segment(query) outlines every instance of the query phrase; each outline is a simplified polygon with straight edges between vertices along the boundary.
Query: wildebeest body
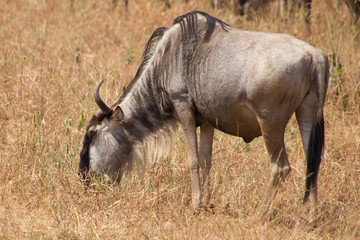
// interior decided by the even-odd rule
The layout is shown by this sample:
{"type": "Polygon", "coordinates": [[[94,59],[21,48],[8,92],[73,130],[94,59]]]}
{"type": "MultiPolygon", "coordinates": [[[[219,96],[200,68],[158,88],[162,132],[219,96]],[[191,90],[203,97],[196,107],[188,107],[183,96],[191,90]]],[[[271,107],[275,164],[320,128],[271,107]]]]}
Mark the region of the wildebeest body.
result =
{"type": "MultiPolygon", "coordinates": [[[[190,63],[188,75],[184,79],[187,86],[184,92],[196,108],[198,125],[201,125],[201,121],[208,121],[214,127],[228,134],[243,137],[246,142],[261,135],[261,130],[256,117],[268,114],[279,115],[283,118],[282,112],[293,113],[308,90],[311,84],[309,77],[312,61],[312,52],[317,52],[314,48],[286,35],[262,33],[232,29],[228,33],[220,29],[214,33],[210,43],[203,42],[198,45],[190,63]],[[303,79],[308,79],[308,83],[304,83],[303,79]]],[[[170,78],[168,85],[174,84],[170,78]]],[[[179,95],[177,90],[174,95],[179,95]]]]}
{"type": "Polygon", "coordinates": [[[263,204],[265,211],[269,210],[280,183],[290,171],[290,165],[286,153],[284,138],[285,127],[291,116],[295,111],[302,138],[304,150],[307,157],[306,189],[304,201],[311,200],[311,213],[315,212],[317,193],[317,178],[324,141],[324,131],[323,108],[328,82],[328,64],[326,56],[322,51],[288,35],[253,32],[231,28],[221,21],[202,12],[191,12],[174,20],[174,25],[170,29],[160,28],[155,31],[147,44],[143,60],[135,77],[118,101],[109,108],[101,99],[99,95],[100,82],[94,94],[95,100],[100,109],[89,123],[80,157],[80,174],[90,169],[115,180],[120,180],[123,172],[134,162],[144,165],[164,156],[169,152],[166,147],[169,143],[167,136],[173,135],[176,123],[180,123],[186,140],[188,161],[190,169],[193,207],[197,208],[210,201],[209,176],[211,165],[212,141],[215,128],[229,134],[241,137],[247,142],[262,135],[271,161],[271,173],[263,204]],[[198,147],[196,128],[200,125],[200,142],[198,147]],[[203,176],[200,184],[199,169],[203,176]],[[204,185],[204,192],[200,190],[200,185],[204,185]]]}

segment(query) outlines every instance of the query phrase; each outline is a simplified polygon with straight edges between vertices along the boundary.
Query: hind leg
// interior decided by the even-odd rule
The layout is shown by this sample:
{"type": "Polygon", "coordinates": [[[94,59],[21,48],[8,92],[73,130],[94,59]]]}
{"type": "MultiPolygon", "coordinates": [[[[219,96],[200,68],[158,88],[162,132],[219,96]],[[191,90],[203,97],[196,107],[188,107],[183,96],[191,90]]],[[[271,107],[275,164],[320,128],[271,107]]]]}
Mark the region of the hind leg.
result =
{"type": "Polygon", "coordinates": [[[270,156],[271,166],[270,178],[267,187],[263,201],[260,214],[261,212],[262,217],[265,217],[266,213],[270,213],[271,208],[275,197],[277,193],[280,186],[281,181],[284,181],[286,177],[289,173],[291,169],[286,153],[284,141],[284,136],[285,124],[278,123],[262,120],[260,123],[265,143],[266,148],[269,156],[270,156]]]}
{"type": "Polygon", "coordinates": [[[310,95],[308,95],[301,103],[295,112],[296,114],[296,119],[298,123],[302,139],[303,149],[304,149],[305,157],[307,154],[308,146],[312,127],[315,122],[316,111],[316,107],[317,102],[316,98],[315,98],[310,95]]]}

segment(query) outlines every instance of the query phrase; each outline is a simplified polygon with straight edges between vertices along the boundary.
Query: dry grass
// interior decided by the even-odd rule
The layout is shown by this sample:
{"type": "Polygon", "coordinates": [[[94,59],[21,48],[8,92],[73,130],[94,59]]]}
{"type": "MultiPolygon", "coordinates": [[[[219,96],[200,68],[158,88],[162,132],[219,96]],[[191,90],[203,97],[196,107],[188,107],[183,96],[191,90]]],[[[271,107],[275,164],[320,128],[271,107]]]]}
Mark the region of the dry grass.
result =
{"type": "Polygon", "coordinates": [[[1,1],[0,16],[0,232],[0,239],[262,239],[360,239],[360,131],[359,116],[360,108],[359,85],[360,65],[359,31],[350,25],[347,10],[343,4],[338,4],[336,0],[314,1],[311,33],[308,33],[301,15],[288,22],[281,21],[275,8],[277,3],[271,4],[272,10],[260,18],[256,16],[250,21],[234,15],[230,10],[213,11],[208,1],[189,1],[173,0],[171,10],[165,10],[163,1],[130,1],[129,10],[126,14],[121,8],[112,9],[112,1],[86,1],[24,0],[8,1],[1,1]],[[177,145],[168,159],[148,171],[142,181],[129,174],[120,185],[111,185],[95,182],[95,188],[85,190],[77,177],[79,153],[86,124],[96,109],[92,96],[93,90],[100,78],[106,79],[103,95],[107,102],[114,102],[137,69],[144,44],[154,29],[159,26],[169,26],[175,17],[195,9],[206,11],[237,27],[272,32],[284,32],[296,36],[329,53],[336,50],[342,64],[341,80],[329,92],[325,108],[326,128],[326,148],[319,178],[319,217],[317,226],[314,230],[307,225],[308,206],[301,205],[304,188],[305,163],[299,132],[294,119],[289,124],[286,135],[287,149],[293,170],[282,187],[277,201],[275,218],[267,227],[259,223],[256,213],[269,173],[269,163],[261,137],[246,145],[239,139],[217,132],[215,136],[212,178],[214,182],[213,200],[215,214],[204,212],[194,216],[191,207],[189,178],[181,132],[177,137],[177,145]]]}

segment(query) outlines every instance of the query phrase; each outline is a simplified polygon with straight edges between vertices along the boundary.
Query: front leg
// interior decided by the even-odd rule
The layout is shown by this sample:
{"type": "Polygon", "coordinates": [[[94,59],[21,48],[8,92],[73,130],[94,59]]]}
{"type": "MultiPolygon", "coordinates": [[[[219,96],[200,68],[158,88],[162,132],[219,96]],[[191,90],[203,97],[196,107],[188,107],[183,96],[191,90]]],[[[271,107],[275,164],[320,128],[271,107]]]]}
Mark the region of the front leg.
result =
{"type": "Polygon", "coordinates": [[[191,178],[192,200],[192,204],[195,211],[201,206],[201,198],[200,183],[199,170],[198,151],[197,142],[196,125],[195,114],[193,109],[190,103],[186,102],[181,102],[173,105],[176,112],[177,118],[181,125],[183,130],[186,142],[188,163],[189,165],[191,178]]]}

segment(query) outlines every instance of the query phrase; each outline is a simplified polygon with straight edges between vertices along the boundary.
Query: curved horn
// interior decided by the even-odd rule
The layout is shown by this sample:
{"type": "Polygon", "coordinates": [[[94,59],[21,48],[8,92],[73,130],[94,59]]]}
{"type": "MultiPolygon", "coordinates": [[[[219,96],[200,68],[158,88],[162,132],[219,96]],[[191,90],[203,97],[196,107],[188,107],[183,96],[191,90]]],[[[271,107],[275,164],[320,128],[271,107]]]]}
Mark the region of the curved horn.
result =
{"type": "Polygon", "coordinates": [[[105,80],[102,80],[95,89],[94,92],[94,97],[95,101],[103,113],[104,114],[108,114],[111,110],[111,108],[110,108],[104,103],[99,94],[99,90],[101,86],[104,81],[105,80]]]}

